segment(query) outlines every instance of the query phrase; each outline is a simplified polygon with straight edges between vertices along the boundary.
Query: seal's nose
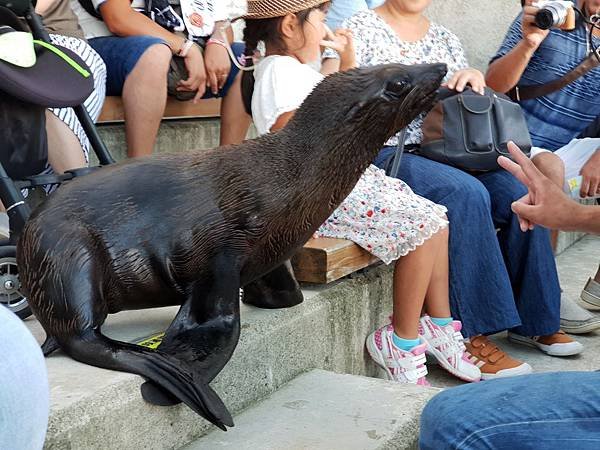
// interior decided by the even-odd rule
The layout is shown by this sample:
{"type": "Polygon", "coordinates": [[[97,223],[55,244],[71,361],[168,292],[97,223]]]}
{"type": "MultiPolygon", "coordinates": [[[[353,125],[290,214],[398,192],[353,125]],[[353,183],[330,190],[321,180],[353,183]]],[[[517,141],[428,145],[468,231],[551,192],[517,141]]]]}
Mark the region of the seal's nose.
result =
{"type": "Polygon", "coordinates": [[[447,68],[446,64],[437,63],[435,64],[426,64],[410,66],[409,70],[408,70],[410,78],[413,84],[424,83],[430,84],[431,83],[439,85],[443,79],[447,72],[447,68]]]}

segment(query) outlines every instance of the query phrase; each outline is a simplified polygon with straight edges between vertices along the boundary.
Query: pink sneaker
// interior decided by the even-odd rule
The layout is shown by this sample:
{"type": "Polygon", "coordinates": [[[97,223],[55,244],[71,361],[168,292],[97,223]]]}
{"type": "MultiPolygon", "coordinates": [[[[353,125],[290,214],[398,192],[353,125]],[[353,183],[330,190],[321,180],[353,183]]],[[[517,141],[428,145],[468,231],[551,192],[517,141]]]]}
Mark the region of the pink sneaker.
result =
{"type": "Polygon", "coordinates": [[[430,317],[426,315],[420,319],[419,331],[419,335],[422,340],[427,343],[427,352],[435,357],[439,364],[446,370],[455,376],[465,381],[472,382],[479,381],[481,377],[480,369],[471,362],[465,353],[464,338],[460,332],[462,325],[460,321],[455,321],[443,327],[434,324],[430,317]]]}
{"type": "Polygon", "coordinates": [[[366,340],[366,346],[368,351],[374,362],[385,370],[388,377],[388,379],[403,383],[417,384],[423,386],[430,386],[426,379],[427,369],[425,365],[426,359],[425,353],[427,347],[425,343],[419,344],[410,351],[406,351],[396,348],[392,342],[393,326],[389,324],[377,330],[368,336],[366,340]]]}

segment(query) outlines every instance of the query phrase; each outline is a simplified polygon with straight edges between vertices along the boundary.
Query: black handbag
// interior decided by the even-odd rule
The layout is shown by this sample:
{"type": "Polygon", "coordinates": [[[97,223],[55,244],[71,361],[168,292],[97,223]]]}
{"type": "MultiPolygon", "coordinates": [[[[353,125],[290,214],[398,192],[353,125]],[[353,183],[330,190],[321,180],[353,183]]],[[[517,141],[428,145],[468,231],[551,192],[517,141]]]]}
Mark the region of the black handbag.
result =
{"type": "Polygon", "coordinates": [[[486,88],[483,96],[468,88],[461,93],[444,89],[440,92],[439,101],[425,117],[422,128],[423,140],[416,153],[427,158],[468,171],[489,171],[499,169],[497,158],[501,155],[509,156],[507,145],[512,140],[525,154],[529,155],[532,145],[526,121],[520,106],[510,100],[507,96],[486,88]]]}

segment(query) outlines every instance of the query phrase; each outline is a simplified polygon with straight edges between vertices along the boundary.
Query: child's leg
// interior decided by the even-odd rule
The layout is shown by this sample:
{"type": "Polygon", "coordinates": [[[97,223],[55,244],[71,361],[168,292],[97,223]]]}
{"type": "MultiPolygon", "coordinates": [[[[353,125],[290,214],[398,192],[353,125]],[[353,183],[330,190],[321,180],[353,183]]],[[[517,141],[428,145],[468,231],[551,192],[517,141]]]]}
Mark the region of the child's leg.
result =
{"type": "Polygon", "coordinates": [[[407,255],[402,257],[397,261],[395,266],[393,286],[394,295],[393,318],[392,322],[395,334],[399,337],[405,339],[418,339],[418,325],[426,294],[429,287],[434,265],[441,246],[447,241],[447,236],[443,232],[439,232],[407,255]]]}
{"type": "Polygon", "coordinates": [[[431,317],[438,318],[447,318],[451,317],[449,302],[449,270],[448,247],[448,242],[449,230],[446,228],[439,232],[441,242],[434,264],[430,282],[425,299],[425,310],[431,317]]]}
{"type": "Polygon", "coordinates": [[[245,140],[249,128],[251,123],[251,118],[246,112],[243,104],[241,90],[241,78],[242,72],[239,72],[230,88],[222,101],[221,108],[220,145],[238,144],[245,140]]]}

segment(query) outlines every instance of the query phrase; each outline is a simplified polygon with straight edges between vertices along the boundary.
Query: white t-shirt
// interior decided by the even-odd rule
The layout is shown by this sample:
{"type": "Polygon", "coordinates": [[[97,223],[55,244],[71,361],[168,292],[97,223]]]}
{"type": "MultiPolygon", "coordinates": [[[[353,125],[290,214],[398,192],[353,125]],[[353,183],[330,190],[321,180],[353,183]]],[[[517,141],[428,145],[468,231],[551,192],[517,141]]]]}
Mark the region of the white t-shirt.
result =
{"type": "MultiPolygon", "coordinates": [[[[201,12],[204,19],[205,25],[201,28],[194,28],[194,32],[199,30],[200,34],[194,33],[200,36],[208,36],[212,34],[215,22],[227,19],[228,15],[237,13],[230,2],[221,0],[217,1],[195,0],[187,1],[186,6],[192,5],[197,12],[201,12]]],[[[71,8],[77,17],[86,39],[114,35],[109,30],[104,22],[90,15],[81,5],[78,0],[70,0],[71,8]]],[[[131,8],[142,11],[145,6],[145,0],[131,0],[131,8]]],[[[108,0],[90,0],[97,12],[100,6],[108,0]]],[[[187,27],[190,25],[188,19],[184,18],[187,27]]],[[[175,5],[180,3],[179,0],[170,3],[175,5]]]]}
{"type": "Polygon", "coordinates": [[[281,114],[296,110],[313,89],[325,76],[294,58],[289,56],[271,55],[260,61],[254,71],[255,83],[251,106],[253,120],[257,130],[260,135],[268,133],[281,114]]]}

